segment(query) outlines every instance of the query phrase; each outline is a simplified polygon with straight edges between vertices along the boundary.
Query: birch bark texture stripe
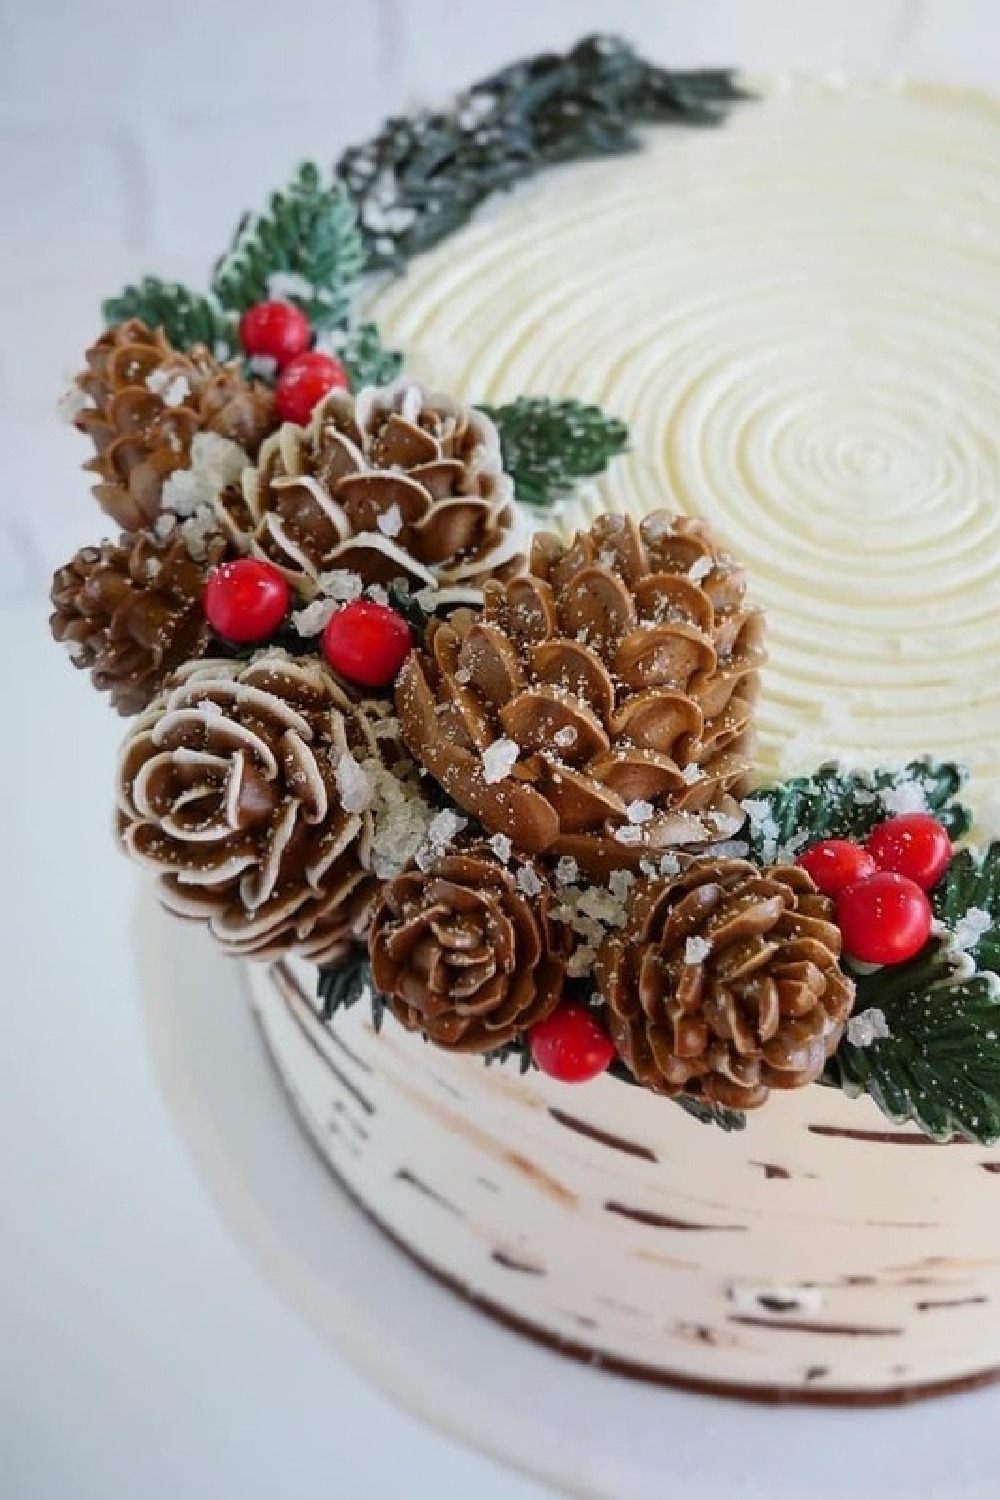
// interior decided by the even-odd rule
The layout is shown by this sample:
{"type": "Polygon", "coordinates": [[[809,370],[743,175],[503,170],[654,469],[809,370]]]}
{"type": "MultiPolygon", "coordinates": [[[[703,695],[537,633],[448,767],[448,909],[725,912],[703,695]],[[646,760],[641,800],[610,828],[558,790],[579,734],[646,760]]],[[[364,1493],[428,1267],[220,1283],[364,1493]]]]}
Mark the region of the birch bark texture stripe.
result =
{"type": "Polygon", "coordinates": [[[249,966],[249,983],[264,1038],[296,1112],[332,1172],[382,1229],[436,1277],[514,1327],[567,1352],[637,1377],[768,1400],[881,1403],[973,1384],[1000,1374],[1000,1150],[964,1144],[937,1146],[910,1127],[891,1127],[871,1103],[817,1087],[777,1095],[735,1135],[704,1126],[653,1094],[604,1078],[573,1091],[544,1077],[439,1050],[390,1023],[376,1036],[362,1007],[340,1012],[329,1025],[316,1016],[311,967],[292,958],[271,967],[249,966]]]}

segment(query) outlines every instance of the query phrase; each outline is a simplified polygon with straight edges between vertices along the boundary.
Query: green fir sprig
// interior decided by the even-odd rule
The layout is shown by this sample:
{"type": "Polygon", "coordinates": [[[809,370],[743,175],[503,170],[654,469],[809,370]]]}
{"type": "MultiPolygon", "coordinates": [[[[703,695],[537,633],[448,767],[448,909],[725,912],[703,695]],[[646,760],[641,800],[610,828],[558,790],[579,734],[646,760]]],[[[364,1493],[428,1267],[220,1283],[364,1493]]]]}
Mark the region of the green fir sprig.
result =
{"type": "Polygon", "coordinates": [[[219,359],[230,359],[236,351],[236,320],[211,297],[193,291],[181,283],[164,281],[154,276],[146,276],[138,284],[126,286],[118,296],[107,299],[101,307],[106,326],[114,326],[134,318],[139,319],[151,329],[161,328],[175,349],[185,350],[196,344],[204,344],[219,359]]]}
{"type": "Polygon", "coordinates": [[[318,332],[345,326],[366,258],[353,202],[340,182],[325,184],[315,163],[304,162],[287,188],[272,195],[264,212],[243,216],[231,246],[217,264],[212,279],[212,290],[221,307],[237,315],[276,294],[300,307],[318,332]],[[274,290],[275,278],[282,278],[279,293],[274,290]]]}
{"type": "Polygon", "coordinates": [[[481,408],[495,423],[499,433],[504,466],[514,479],[516,497],[521,503],[538,508],[550,507],[570,492],[579,480],[603,472],[613,458],[628,450],[629,432],[626,423],[605,413],[600,407],[575,400],[555,400],[545,397],[521,396],[512,403],[481,408]]]}
{"type": "Polygon", "coordinates": [[[374,985],[367,949],[358,945],[336,963],[318,968],[317,992],[321,1005],[320,1014],[323,1021],[329,1021],[341,1010],[365,1003],[370,1004],[373,1023],[376,1031],[380,1032],[389,1001],[374,985]]]}
{"type": "Polygon", "coordinates": [[[642,59],[627,42],[615,37],[593,35],[563,54],[545,53],[511,65],[473,85],[448,112],[428,111],[389,120],[374,139],[341,155],[336,171],[357,206],[368,269],[397,268],[463,226],[485,199],[529,179],[551,165],[635,151],[641,143],[639,127],[652,123],[712,126],[723,120],[733,104],[748,97],[729,70],[671,72],[642,59]]]}
{"type": "Polygon", "coordinates": [[[772,862],[777,851],[796,851],[822,838],[839,838],[863,841],[879,823],[893,815],[891,793],[911,784],[918,788],[927,811],[936,817],[955,840],[968,831],[972,816],[958,798],[968,773],[956,764],[926,758],[912,761],[899,769],[845,770],[832,762],[821,766],[815,773],[754,791],[744,802],[749,821],[736,837],[748,841],[751,858],[762,864],[772,862]]]}

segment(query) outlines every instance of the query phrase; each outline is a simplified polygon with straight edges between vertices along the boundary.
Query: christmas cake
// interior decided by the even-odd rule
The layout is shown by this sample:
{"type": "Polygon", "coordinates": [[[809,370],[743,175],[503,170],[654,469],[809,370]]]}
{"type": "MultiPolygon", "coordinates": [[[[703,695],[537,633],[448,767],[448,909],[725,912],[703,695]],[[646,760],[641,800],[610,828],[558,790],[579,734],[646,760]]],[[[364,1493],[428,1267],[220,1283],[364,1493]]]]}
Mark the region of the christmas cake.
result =
{"type": "Polygon", "coordinates": [[[757,1399],[873,1403],[959,1389],[1000,1375],[1000,842],[991,842],[1000,791],[1000,456],[994,398],[1000,375],[1000,101],[913,83],[868,86],[665,70],[600,37],[505,69],[442,110],[394,120],[326,172],[310,164],[241,225],[203,291],[150,278],[114,297],[63,410],[90,442],[94,492],[112,531],[55,575],[52,632],[129,722],[116,778],[118,838],[177,917],[199,924],[246,968],[263,1035],[295,1110],[337,1179],[379,1226],[432,1275],[518,1331],[623,1374],[757,1399]]]}

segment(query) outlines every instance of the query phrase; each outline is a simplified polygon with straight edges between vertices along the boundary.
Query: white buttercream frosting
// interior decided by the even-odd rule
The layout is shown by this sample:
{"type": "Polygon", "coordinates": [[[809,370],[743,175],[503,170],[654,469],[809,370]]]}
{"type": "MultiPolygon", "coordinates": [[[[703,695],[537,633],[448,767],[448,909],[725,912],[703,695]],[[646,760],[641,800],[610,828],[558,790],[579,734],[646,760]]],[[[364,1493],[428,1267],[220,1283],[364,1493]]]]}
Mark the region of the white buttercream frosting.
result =
{"type": "Polygon", "coordinates": [[[582,511],[668,507],[707,518],[748,567],[753,593],[768,613],[770,653],[759,717],[763,771],[802,769],[832,755],[859,763],[892,762],[926,752],[962,759],[973,768],[972,798],[981,811],[996,805],[1000,776],[1000,451],[1000,102],[973,92],[914,84],[845,87],[786,81],[717,130],[652,129],[644,153],[548,173],[416,263],[374,301],[385,338],[406,349],[414,373],[470,399],[500,401],[524,392],[582,396],[629,420],[634,451],[589,490],[582,511]]]}

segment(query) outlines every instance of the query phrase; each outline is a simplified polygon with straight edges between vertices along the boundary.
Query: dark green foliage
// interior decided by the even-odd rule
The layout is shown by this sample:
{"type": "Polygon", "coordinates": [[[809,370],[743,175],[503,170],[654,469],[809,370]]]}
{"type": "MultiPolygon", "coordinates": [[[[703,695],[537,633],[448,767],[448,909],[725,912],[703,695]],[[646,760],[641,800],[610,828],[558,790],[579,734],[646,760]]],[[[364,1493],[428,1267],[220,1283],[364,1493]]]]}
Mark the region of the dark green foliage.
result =
{"type": "Polygon", "coordinates": [[[555,401],[549,398],[522,396],[512,403],[493,407],[485,406],[481,409],[496,423],[500,436],[504,466],[514,479],[516,498],[522,503],[538,507],[548,507],[571,490],[577,480],[602,472],[613,458],[627,450],[629,435],[626,423],[605,414],[599,407],[574,400],[555,401]]]}
{"type": "Polygon", "coordinates": [[[367,386],[382,386],[394,380],[402,368],[403,356],[399,351],[385,348],[382,344],[377,326],[369,321],[346,330],[330,346],[346,368],[352,391],[356,392],[367,386]]]}
{"type": "Polygon", "coordinates": [[[341,1009],[350,1009],[361,1001],[371,1004],[373,1023],[377,1032],[381,1029],[388,1003],[388,999],[374,988],[367,949],[359,945],[336,964],[320,968],[318,972],[317,992],[321,1002],[321,1018],[328,1021],[341,1009]]]}
{"type": "Polygon", "coordinates": [[[993,919],[993,924],[969,950],[979,969],[1000,973],[1000,842],[992,842],[979,858],[969,849],[962,850],[953,858],[945,875],[933,892],[932,901],[936,917],[952,930],[958,921],[973,909],[988,913],[993,919]]]}
{"type": "Polygon", "coordinates": [[[613,37],[590,37],[565,54],[543,54],[512,65],[472,86],[449,112],[429,112],[389,120],[373,141],[343,153],[336,170],[357,206],[368,268],[398,267],[461,227],[488,195],[513,187],[549,165],[633,151],[641,145],[637,127],[647,123],[714,125],[722,120],[733,103],[747,97],[728,70],[671,73],[640,58],[626,42],[613,37]]]}
{"type": "Polygon", "coordinates": [[[174,348],[185,350],[198,343],[204,344],[217,358],[231,358],[236,346],[235,320],[210,298],[193,291],[179,283],[167,282],[149,275],[137,285],[128,286],[116,297],[107,299],[102,306],[103,319],[109,328],[133,318],[141,319],[150,329],[162,328],[174,348]]]}
{"type": "Polygon", "coordinates": [[[230,248],[216,266],[211,287],[222,306],[237,315],[270,296],[269,280],[276,273],[285,273],[303,281],[302,289],[283,291],[281,296],[301,307],[317,330],[339,327],[347,320],[354,287],[364,267],[364,249],[358,230],[354,206],[344,188],[337,182],[325,187],[314,163],[304,163],[286,191],[273,193],[266,211],[244,216],[230,248]]]}
{"type": "Polygon", "coordinates": [[[721,1105],[710,1103],[684,1095],[678,1095],[671,1100],[700,1123],[719,1127],[725,1132],[737,1132],[746,1129],[746,1112],[731,1109],[721,1105]]]}
{"type": "Polygon", "coordinates": [[[917,779],[923,785],[928,810],[940,820],[954,839],[966,832],[971,819],[967,809],[956,800],[967,774],[955,764],[924,759],[908,763],[902,770],[845,771],[833,763],[823,765],[811,776],[794,778],[784,783],[755,791],[749,800],[754,806],[754,818],[737,836],[749,841],[751,857],[762,862],[769,862],[761,822],[774,822],[775,830],[768,829],[780,848],[804,833],[810,842],[830,837],[864,840],[876,825],[891,815],[877,793],[917,779]],[[762,820],[757,814],[762,802],[770,817],[762,820]]]}

